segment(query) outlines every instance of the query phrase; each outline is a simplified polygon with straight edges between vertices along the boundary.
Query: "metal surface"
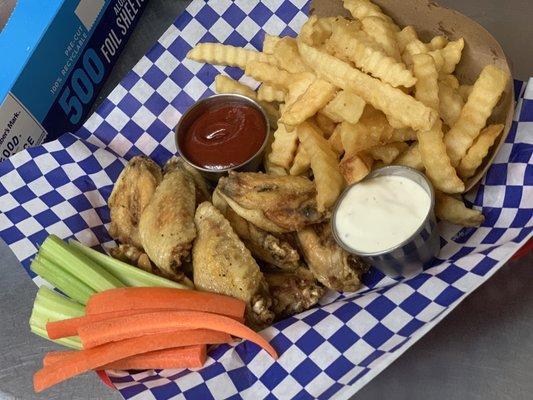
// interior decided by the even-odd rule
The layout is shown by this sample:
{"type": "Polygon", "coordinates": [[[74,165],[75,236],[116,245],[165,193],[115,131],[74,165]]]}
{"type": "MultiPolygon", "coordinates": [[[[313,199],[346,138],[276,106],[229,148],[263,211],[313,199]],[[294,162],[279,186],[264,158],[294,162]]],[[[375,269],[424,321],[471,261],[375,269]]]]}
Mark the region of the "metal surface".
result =
{"type": "Polygon", "coordinates": [[[440,241],[434,209],[435,201],[435,195],[432,185],[426,176],[413,168],[395,165],[380,168],[371,172],[363,181],[384,176],[398,176],[406,178],[416,183],[426,191],[430,198],[430,206],[426,215],[419,228],[404,240],[393,247],[382,251],[372,253],[357,251],[343,242],[337,230],[337,211],[344,198],[350,190],[353,185],[345,189],[337,201],[332,218],[332,227],[333,235],[338,244],[350,253],[363,257],[369,263],[391,277],[409,277],[421,272],[423,267],[433,260],[440,249],[440,241]]]}
{"type": "MultiPolygon", "coordinates": [[[[533,292],[530,285],[533,280],[533,254],[518,261],[508,263],[478,290],[471,295],[444,320],[355,396],[357,400],[387,399],[392,400],[430,399],[434,400],[465,399],[495,400],[506,399],[529,399],[533,390],[531,371],[533,367],[533,343],[530,338],[533,327],[533,292]]],[[[91,399],[120,400],[119,395],[106,387],[91,373],[55,387],[38,397],[32,390],[32,374],[40,365],[42,356],[46,351],[57,350],[56,346],[29,333],[28,321],[36,288],[5,244],[0,241],[1,278],[0,289],[0,399],[55,399],[62,400],[91,399]]],[[[533,71],[533,58],[526,39],[533,36],[533,5],[530,0],[438,0],[443,5],[454,8],[478,21],[499,40],[512,63],[515,78],[527,79],[533,71]]],[[[151,0],[128,44],[99,97],[104,99],[116,85],[176,17],[187,2],[174,0],[151,0]]]]}

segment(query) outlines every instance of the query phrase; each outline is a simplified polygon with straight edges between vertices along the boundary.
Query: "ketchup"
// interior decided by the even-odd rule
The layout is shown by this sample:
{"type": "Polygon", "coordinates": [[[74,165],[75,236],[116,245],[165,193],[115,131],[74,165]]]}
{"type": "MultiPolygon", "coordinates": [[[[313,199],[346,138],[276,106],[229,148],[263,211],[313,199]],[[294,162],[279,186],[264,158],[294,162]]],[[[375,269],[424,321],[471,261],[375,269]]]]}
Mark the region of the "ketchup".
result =
{"type": "Polygon", "coordinates": [[[206,109],[185,129],[185,133],[180,140],[180,146],[184,156],[197,166],[209,169],[218,170],[237,166],[246,162],[258,152],[264,143],[267,132],[264,116],[259,110],[253,107],[239,103],[227,104],[214,106],[206,109]]]}

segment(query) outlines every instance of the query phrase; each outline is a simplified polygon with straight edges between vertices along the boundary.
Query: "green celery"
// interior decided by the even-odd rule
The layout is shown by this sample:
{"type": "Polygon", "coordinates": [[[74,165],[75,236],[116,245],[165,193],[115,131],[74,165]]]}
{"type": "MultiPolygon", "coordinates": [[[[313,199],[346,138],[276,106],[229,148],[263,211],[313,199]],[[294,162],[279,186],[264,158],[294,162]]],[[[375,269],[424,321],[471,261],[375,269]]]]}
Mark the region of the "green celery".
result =
{"type": "Polygon", "coordinates": [[[91,259],[77,251],[73,251],[73,248],[55,235],[50,235],[41,246],[39,252],[46,258],[53,261],[66,271],[77,278],[97,292],[101,292],[106,290],[125,286],[121,281],[101,267],[91,259]]]}
{"type": "MultiPolygon", "coordinates": [[[[37,293],[30,318],[29,324],[32,332],[40,336],[49,340],[46,330],[46,326],[47,322],[52,321],[74,318],[82,316],[86,313],[83,306],[65,297],[46,287],[40,287],[37,293]]],[[[76,349],[81,349],[81,343],[78,337],[70,337],[52,341],[76,349]]]]}
{"type": "Polygon", "coordinates": [[[30,266],[31,270],[56,287],[71,298],[82,304],[86,304],[92,294],[97,292],[84,283],[49,260],[48,258],[38,255],[32,262],[30,266]]]}
{"type": "Polygon", "coordinates": [[[132,287],[150,286],[153,287],[167,287],[185,289],[190,289],[190,287],[150,273],[141,269],[116,259],[82,244],[72,239],[68,241],[71,247],[76,249],[85,256],[89,258],[111,274],[122,281],[126,285],[132,287]]]}

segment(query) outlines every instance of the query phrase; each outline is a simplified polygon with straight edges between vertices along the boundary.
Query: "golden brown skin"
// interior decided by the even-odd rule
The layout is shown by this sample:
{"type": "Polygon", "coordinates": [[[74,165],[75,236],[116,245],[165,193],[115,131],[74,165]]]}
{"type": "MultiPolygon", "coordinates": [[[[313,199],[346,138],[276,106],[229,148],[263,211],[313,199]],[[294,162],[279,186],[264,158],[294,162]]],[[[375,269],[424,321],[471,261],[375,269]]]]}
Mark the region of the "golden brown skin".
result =
{"type": "Polygon", "coordinates": [[[142,214],[139,223],[139,230],[142,246],[152,262],[165,274],[175,275],[183,261],[189,257],[193,241],[196,236],[196,229],[194,224],[195,200],[195,188],[194,181],[190,174],[181,169],[167,166],[166,171],[150,202],[142,214]]]}
{"type": "Polygon", "coordinates": [[[285,271],[291,271],[297,268],[301,265],[300,255],[294,245],[285,236],[277,236],[259,228],[238,215],[219,194],[218,190],[215,190],[212,197],[214,206],[218,208],[229,222],[236,233],[255,257],[275,266],[285,271]]]}
{"type": "Polygon", "coordinates": [[[162,179],[162,175],[160,167],[148,157],[142,156],[136,156],[131,159],[125,167],[114,186],[113,190],[108,201],[108,205],[110,210],[111,220],[109,232],[112,237],[122,243],[129,244],[142,248],[138,227],[139,221],[142,213],[150,201],[157,187],[162,179]]]}
{"type": "Polygon", "coordinates": [[[273,299],[273,304],[272,309],[278,319],[296,314],[306,310],[315,305],[324,293],[326,289],[318,283],[312,273],[307,269],[302,267],[292,272],[266,272],[265,277],[269,285],[270,292],[273,299]]]}
{"type": "Polygon", "coordinates": [[[298,239],[308,265],[309,269],[320,283],[329,288],[339,291],[357,291],[361,285],[361,276],[369,267],[358,258],[349,254],[336,243],[332,234],[330,222],[328,222],[311,226],[298,231],[298,239]]]}
{"type": "Polygon", "coordinates": [[[235,233],[228,222],[216,207],[207,201],[198,206],[194,220],[195,219],[198,235],[194,243],[193,254],[194,283],[198,289],[223,294],[237,298],[246,302],[246,323],[255,328],[261,328],[270,324],[274,316],[270,309],[272,302],[268,290],[268,285],[256,262],[249,251],[235,233]]]}
{"type": "Polygon", "coordinates": [[[224,177],[219,180],[218,189],[221,195],[228,203],[231,208],[239,215],[260,228],[273,233],[281,233],[295,231],[311,224],[320,222],[326,218],[326,214],[318,212],[316,201],[316,189],[314,183],[305,177],[293,176],[277,176],[260,173],[242,172],[244,173],[230,172],[229,177],[224,177]]]}
{"type": "Polygon", "coordinates": [[[209,189],[207,184],[204,178],[200,173],[200,172],[185,161],[180,157],[173,157],[168,160],[164,167],[164,173],[166,173],[173,169],[178,168],[190,175],[194,182],[195,188],[196,199],[197,205],[205,201],[210,201],[211,197],[209,189]]]}

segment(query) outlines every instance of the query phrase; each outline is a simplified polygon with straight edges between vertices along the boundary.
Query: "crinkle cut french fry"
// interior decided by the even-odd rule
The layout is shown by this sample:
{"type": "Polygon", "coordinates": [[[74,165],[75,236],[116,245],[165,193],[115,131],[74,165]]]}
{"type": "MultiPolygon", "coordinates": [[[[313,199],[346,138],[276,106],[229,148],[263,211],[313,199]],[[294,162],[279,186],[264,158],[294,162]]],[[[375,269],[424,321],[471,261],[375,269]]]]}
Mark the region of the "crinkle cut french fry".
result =
{"type": "Polygon", "coordinates": [[[460,85],[458,89],[458,92],[461,97],[462,97],[464,102],[466,102],[467,101],[469,96],[472,91],[473,87],[473,85],[460,85]]]}
{"type": "Polygon", "coordinates": [[[430,129],[437,117],[436,112],[402,91],[364,73],[352,67],[348,64],[322,51],[299,42],[299,49],[303,59],[321,76],[340,88],[352,91],[374,107],[395,118],[413,129],[430,129]]]}
{"type": "Polygon", "coordinates": [[[472,177],[475,173],[478,167],[482,164],[483,160],[499,135],[503,132],[504,124],[494,124],[483,129],[472,146],[470,148],[466,154],[462,159],[458,167],[458,174],[464,179],[472,177]]]}
{"type": "Polygon", "coordinates": [[[342,175],[348,184],[352,184],[360,181],[367,176],[370,171],[371,171],[374,160],[371,155],[364,151],[359,153],[351,155],[345,154],[339,165],[340,170],[342,175]]]}
{"type": "Polygon", "coordinates": [[[432,50],[438,50],[443,48],[449,43],[448,39],[444,36],[440,35],[441,36],[437,36],[433,37],[429,44],[429,45],[432,50]]]}
{"type": "Polygon", "coordinates": [[[322,79],[317,79],[306,90],[293,104],[288,104],[281,117],[282,122],[288,125],[296,126],[308,119],[321,109],[335,96],[336,90],[335,86],[328,82],[322,79]]]}
{"type": "Polygon", "coordinates": [[[459,117],[464,104],[462,97],[453,89],[447,85],[439,82],[439,110],[441,117],[445,123],[449,126],[453,126],[457,121],[459,117]]]}
{"type": "Polygon", "coordinates": [[[443,140],[442,123],[439,118],[431,130],[425,131],[418,131],[418,138],[419,150],[422,162],[425,168],[425,174],[429,177],[435,188],[447,193],[460,193],[464,191],[465,187],[463,182],[457,175],[455,168],[451,164],[450,160],[446,152],[446,147],[443,140]]]}
{"type": "Polygon", "coordinates": [[[443,84],[447,85],[453,89],[456,90],[458,89],[460,85],[458,80],[454,75],[450,74],[440,74],[438,80],[439,78],[439,83],[443,83],[443,84]]]}
{"type": "Polygon", "coordinates": [[[354,62],[357,67],[377,78],[395,87],[401,86],[410,87],[414,85],[416,80],[404,64],[387,55],[375,41],[363,31],[351,32],[349,26],[342,24],[333,24],[333,33],[326,43],[326,48],[331,54],[340,56],[354,62]]]}
{"type": "Polygon", "coordinates": [[[396,33],[396,37],[400,52],[402,53],[404,52],[407,45],[408,44],[413,41],[418,39],[418,36],[414,27],[410,26],[405,26],[401,31],[396,33]]]}
{"type": "Polygon", "coordinates": [[[449,42],[446,46],[440,50],[434,50],[440,52],[444,60],[443,66],[440,70],[441,73],[446,74],[450,74],[454,72],[456,65],[460,62],[464,45],[464,38],[459,39],[451,42],[449,42]]]}
{"type": "Polygon", "coordinates": [[[316,80],[316,76],[312,73],[292,74],[293,80],[288,86],[288,91],[287,95],[285,99],[285,105],[282,113],[286,112],[286,109],[299,99],[308,89],[311,84],[316,80]]]}
{"type": "Polygon", "coordinates": [[[345,121],[340,124],[340,134],[344,150],[350,155],[356,154],[371,147],[388,143],[392,135],[393,131],[384,114],[374,109],[370,109],[366,110],[357,124],[351,124],[345,121]]]}
{"type": "Polygon", "coordinates": [[[320,129],[324,134],[325,137],[328,138],[333,134],[335,129],[336,129],[337,125],[335,122],[325,115],[320,111],[315,115],[315,119],[316,123],[320,129]]]}
{"type": "Polygon", "coordinates": [[[292,74],[273,65],[263,62],[255,60],[245,63],[245,74],[250,76],[256,80],[270,85],[277,88],[286,90],[294,78],[292,74]]]}
{"type": "Polygon", "coordinates": [[[328,142],[322,135],[317,127],[307,121],[298,126],[297,130],[300,141],[309,156],[317,192],[317,210],[324,211],[330,208],[336,201],[344,186],[344,180],[339,170],[337,155],[331,148],[328,142]]]}
{"type": "Polygon", "coordinates": [[[245,69],[247,63],[253,60],[265,62],[276,62],[272,56],[256,51],[233,46],[216,43],[200,43],[188,52],[187,57],[192,60],[200,62],[204,62],[217,65],[228,65],[245,69]]]}
{"type": "Polygon", "coordinates": [[[392,142],[402,142],[416,140],[417,138],[417,132],[410,128],[402,128],[400,129],[395,129],[393,130],[389,140],[392,142]]]}
{"type": "Polygon", "coordinates": [[[391,164],[407,166],[421,171],[425,170],[423,165],[420,153],[419,146],[418,142],[414,142],[416,143],[411,144],[409,148],[399,155],[391,164]]]}
{"type": "Polygon", "coordinates": [[[328,141],[331,147],[336,153],[340,155],[344,152],[344,148],[342,143],[341,130],[341,126],[340,124],[336,126],[336,127],[331,135],[328,139],[328,141]]]}
{"type": "Polygon", "coordinates": [[[284,90],[276,88],[267,84],[262,84],[258,89],[257,94],[257,98],[262,101],[271,102],[284,102],[287,92],[284,90]]]}
{"type": "Polygon", "coordinates": [[[372,156],[374,160],[380,160],[386,164],[390,164],[401,152],[407,150],[408,146],[406,143],[400,142],[389,143],[389,144],[374,146],[366,151],[372,156]]]}
{"type": "Polygon", "coordinates": [[[435,110],[439,110],[439,97],[438,74],[434,60],[430,55],[421,53],[413,56],[413,73],[416,78],[415,91],[415,98],[423,103],[427,106],[435,110]]]}
{"type": "Polygon", "coordinates": [[[290,175],[301,175],[308,171],[310,167],[310,159],[304,147],[301,144],[299,145],[291,167],[289,171],[290,175]]]}
{"type": "Polygon", "coordinates": [[[266,33],[263,42],[263,53],[268,54],[273,54],[275,45],[282,39],[278,36],[267,34],[266,33]]]}
{"type": "Polygon", "coordinates": [[[257,97],[256,92],[249,87],[235,80],[230,77],[219,74],[215,78],[215,88],[217,93],[224,94],[228,93],[233,94],[240,94],[255,100],[257,97]]]}
{"type": "Polygon", "coordinates": [[[369,16],[362,19],[361,22],[363,31],[364,31],[380,45],[388,56],[394,58],[397,62],[402,62],[401,56],[396,38],[396,31],[390,28],[390,24],[381,18],[374,16],[369,16]]]}
{"type": "Polygon", "coordinates": [[[464,156],[481,130],[486,124],[486,122],[496,104],[506,87],[509,77],[506,72],[494,66],[490,65],[484,68],[475,83],[472,92],[468,98],[468,100],[462,109],[458,120],[446,135],[445,141],[452,165],[456,166],[464,156]]]}
{"type": "Polygon", "coordinates": [[[436,197],[435,212],[437,217],[441,220],[462,226],[471,227],[478,226],[482,224],[484,220],[483,214],[478,210],[467,208],[463,202],[449,195],[436,191],[435,193],[436,197]]]}
{"type": "Polygon", "coordinates": [[[391,126],[392,127],[396,129],[402,129],[406,128],[406,127],[402,122],[397,120],[393,117],[389,115],[388,114],[387,119],[388,121],[391,126]]]}
{"type": "Polygon", "coordinates": [[[274,48],[273,54],[277,61],[277,64],[282,68],[291,73],[297,73],[306,72],[311,70],[305,63],[302,59],[299,54],[297,45],[295,39],[290,37],[282,37],[276,44],[274,48]]]}
{"type": "Polygon", "coordinates": [[[379,6],[375,4],[368,0],[343,0],[343,4],[344,8],[348,10],[352,16],[356,19],[361,20],[366,17],[376,17],[382,19],[390,24],[392,30],[396,32],[400,30],[391,18],[383,12],[379,6]]]}
{"type": "Polygon", "coordinates": [[[335,96],[322,110],[322,113],[333,121],[338,122],[347,121],[353,124],[358,122],[362,114],[366,104],[363,99],[362,99],[354,93],[346,90],[340,90],[335,96]]]}
{"type": "Polygon", "coordinates": [[[268,160],[273,164],[279,165],[285,169],[289,169],[294,158],[298,145],[298,136],[295,129],[291,132],[287,131],[284,124],[279,123],[278,128],[274,133],[274,140],[271,147],[271,152],[269,153],[268,160]]]}

